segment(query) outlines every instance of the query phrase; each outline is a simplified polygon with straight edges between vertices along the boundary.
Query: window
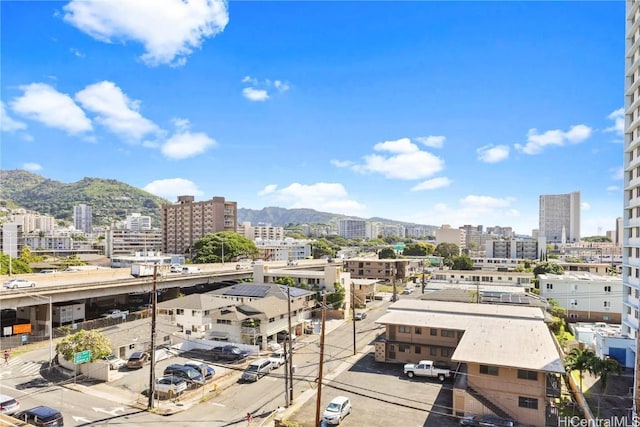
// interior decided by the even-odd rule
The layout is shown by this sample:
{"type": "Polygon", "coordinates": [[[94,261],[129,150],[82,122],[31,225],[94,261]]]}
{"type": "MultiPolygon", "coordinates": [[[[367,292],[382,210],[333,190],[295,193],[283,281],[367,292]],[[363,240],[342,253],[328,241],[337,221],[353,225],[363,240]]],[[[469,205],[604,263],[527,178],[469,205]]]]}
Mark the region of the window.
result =
{"type": "Polygon", "coordinates": [[[415,327],[414,332],[415,334],[420,335],[421,333],[421,327],[415,327]]]}
{"type": "Polygon", "coordinates": [[[421,354],[421,347],[419,346],[415,346],[414,353],[417,354],[421,354]]]}
{"type": "Polygon", "coordinates": [[[498,367],[494,366],[486,365],[480,365],[479,368],[480,373],[482,374],[498,376],[499,375],[499,371],[498,367]]]}
{"type": "Polygon", "coordinates": [[[176,309],[176,315],[184,315],[184,309],[176,309]]]}
{"type": "Polygon", "coordinates": [[[519,396],[519,407],[537,410],[538,408],[538,399],[526,397],[519,396]]]}
{"type": "Polygon", "coordinates": [[[448,330],[445,329],[441,330],[441,336],[444,337],[448,337],[452,338],[455,337],[455,331],[451,330],[448,330]]]}
{"type": "Polygon", "coordinates": [[[609,301],[605,301],[604,300],[603,305],[606,308],[610,308],[611,306],[611,302],[609,301]]]}
{"type": "Polygon", "coordinates": [[[450,357],[453,352],[453,350],[449,348],[442,348],[441,351],[441,356],[444,357],[450,357]]]}
{"type": "Polygon", "coordinates": [[[577,307],[578,303],[577,299],[571,299],[570,301],[570,305],[575,307],[576,305],[577,307]]]}
{"type": "Polygon", "coordinates": [[[430,329],[430,335],[433,336],[437,336],[437,329],[431,328],[430,329]]]}
{"type": "Polygon", "coordinates": [[[399,352],[404,353],[409,353],[410,351],[410,345],[406,344],[399,344],[399,352]]]}
{"type": "Polygon", "coordinates": [[[553,284],[551,283],[547,283],[546,285],[546,289],[548,290],[552,290],[553,288],[553,284]]]}
{"type": "Polygon", "coordinates": [[[411,327],[409,326],[398,326],[398,332],[401,333],[411,333],[411,327]]]}
{"type": "Polygon", "coordinates": [[[611,293],[611,286],[604,286],[604,292],[607,293],[611,293]]]}
{"type": "Polygon", "coordinates": [[[431,347],[430,350],[430,355],[433,356],[437,356],[437,348],[433,347],[431,347]]]}
{"type": "Polygon", "coordinates": [[[539,374],[535,371],[523,370],[519,369],[517,373],[517,377],[520,379],[530,380],[537,381],[537,374],[539,374]]]}
{"type": "Polygon", "coordinates": [[[226,319],[216,319],[216,323],[218,324],[222,324],[231,325],[231,321],[226,319]]]}

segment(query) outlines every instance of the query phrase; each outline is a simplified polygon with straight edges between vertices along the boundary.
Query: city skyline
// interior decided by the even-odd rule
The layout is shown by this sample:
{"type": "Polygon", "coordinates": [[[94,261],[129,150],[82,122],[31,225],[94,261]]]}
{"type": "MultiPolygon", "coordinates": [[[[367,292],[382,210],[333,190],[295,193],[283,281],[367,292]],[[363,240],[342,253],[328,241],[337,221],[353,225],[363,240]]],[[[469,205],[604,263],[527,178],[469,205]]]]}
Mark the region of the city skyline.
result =
{"type": "Polygon", "coordinates": [[[462,226],[466,224],[511,227],[520,235],[538,228],[539,195],[581,192],[581,236],[589,236],[615,229],[615,219],[622,216],[622,159],[624,47],[624,2],[443,3],[337,2],[219,2],[165,0],[130,2],[0,2],[2,25],[2,158],[1,169],[26,169],[55,180],[72,183],[86,176],[120,180],[175,202],[178,195],[194,195],[198,202],[220,195],[244,208],[260,209],[264,207],[305,208],[366,218],[379,217],[420,224],[462,226]]]}

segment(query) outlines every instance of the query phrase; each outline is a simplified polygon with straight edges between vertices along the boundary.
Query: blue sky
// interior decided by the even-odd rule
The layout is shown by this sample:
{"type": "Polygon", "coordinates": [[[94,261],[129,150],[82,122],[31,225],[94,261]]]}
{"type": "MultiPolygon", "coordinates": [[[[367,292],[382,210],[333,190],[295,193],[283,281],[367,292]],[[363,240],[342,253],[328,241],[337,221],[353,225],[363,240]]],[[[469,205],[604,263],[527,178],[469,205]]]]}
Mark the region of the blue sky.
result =
{"type": "Polygon", "coordinates": [[[203,201],[217,195],[238,202],[239,207],[258,209],[265,207],[308,208],[363,217],[377,216],[425,224],[512,226],[519,235],[538,227],[538,195],[582,192],[582,236],[602,234],[615,228],[615,218],[622,215],[622,145],[624,73],[624,1],[589,2],[221,2],[198,0],[76,1],[67,2],[1,1],[1,169],[26,169],[58,181],[71,182],[87,177],[114,178],[171,200],[184,193],[203,201]]]}

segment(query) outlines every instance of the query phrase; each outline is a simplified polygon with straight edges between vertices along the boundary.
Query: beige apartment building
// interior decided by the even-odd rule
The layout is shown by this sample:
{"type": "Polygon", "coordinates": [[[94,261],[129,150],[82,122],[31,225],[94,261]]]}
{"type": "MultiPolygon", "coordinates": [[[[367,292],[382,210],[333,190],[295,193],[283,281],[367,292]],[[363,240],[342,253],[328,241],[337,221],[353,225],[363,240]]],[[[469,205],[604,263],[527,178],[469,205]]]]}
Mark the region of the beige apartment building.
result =
{"type": "Polygon", "coordinates": [[[560,395],[561,376],[565,373],[560,352],[544,320],[544,312],[539,308],[502,305],[420,300],[400,300],[389,307],[389,311],[375,322],[386,326],[385,338],[375,343],[375,361],[401,363],[428,360],[447,362],[457,370],[453,390],[453,411],[456,416],[491,414],[515,420],[520,425],[557,426],[557,410],[553,403],[560,395]]]}
{"type": "Polygon", "coordinates": [[[351,278],[364,279],[373,279],[389,281],[407,279],[411,274],[410,267],[412,261],[405,259],[378,259],[363,258],[359,259],[350,259],[344,260],[343,267],[345,272],[350,273],[351,278]]]}
{"type": "Polygon", "coordinates": [[[214,197],[210,200],[199,202],[194,202],[194,196],[179,196],[176,204],[166,204],[162,206],[162,224],[163,252],[173,254],[184,254],[194,242],[205,235],[222,231],[231,231],[236,232],[237,218],[237,202],[225,201],[224,197],[214,197]]]}

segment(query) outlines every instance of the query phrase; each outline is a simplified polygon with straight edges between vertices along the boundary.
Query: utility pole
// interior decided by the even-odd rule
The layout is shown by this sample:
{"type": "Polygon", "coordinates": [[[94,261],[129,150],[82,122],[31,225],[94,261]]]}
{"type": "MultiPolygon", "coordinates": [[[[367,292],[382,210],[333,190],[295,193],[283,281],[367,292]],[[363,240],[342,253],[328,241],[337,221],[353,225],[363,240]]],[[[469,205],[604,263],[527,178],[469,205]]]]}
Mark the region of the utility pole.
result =
{"type": "Polygon", "coordinates": [[[156,328],[156,318],[157,296],[157,288],[158,266],[157,262],[154,266],[153,283],[151,299],[152,312],[151,323],[151,340],[150,363],[149,392],[148,409],[153,409],[154,401],[155,387],[155,350],[156,328]]]}
{"type": "Polygon", "coordinates": [[[318,427],[320,423],[321,394],[322,388],[323,373],[324,351],[325,330],[326,310],[326,296],[324,293],[323,296],[321,322],[320,352],[320,358],[318,372],[318,379],[317,392],[316,407],[315,422],[314,426],[318,427]]]}
{"type": "Polygon", "coordinates": [[[293,350],[292,346],[293,346],[292,328],[291,317],[291,303],[290,286],[287,286],[288,314],[288,332],[289,351],[287,356],[286,351],[286,340],[285,343],[285,358],[288,358],[289,362],[287,366],[289,370],[289,386],[288,384],[289,397],[288,401],[291,402],[293,401],[293,362],[292,358],[293,350]]]}
{"type": "Polygon", "coordinates": [[[425,291],[425,268],[423,263],[422,268],[422,292],[424,295],[425,291]]]}
{"type": "Polygon", "coordinates": [[[353,334],[353,354],[356,355],[356,326],[355,309],[354,286],[354,282],[351,282],[351,302],[352,312],[353,334]]]}

